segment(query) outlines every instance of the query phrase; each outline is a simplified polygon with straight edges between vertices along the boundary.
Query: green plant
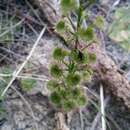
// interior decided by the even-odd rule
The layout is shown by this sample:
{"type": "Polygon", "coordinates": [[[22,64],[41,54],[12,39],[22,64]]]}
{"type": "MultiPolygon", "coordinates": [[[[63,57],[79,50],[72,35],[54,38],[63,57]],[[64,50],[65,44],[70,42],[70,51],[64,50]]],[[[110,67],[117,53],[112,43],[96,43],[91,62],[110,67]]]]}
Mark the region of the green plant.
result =
{"type": "Polygon", "coordinates": [[[26,91],[31,91],[36,85],[36,80],[30,79],[22,79],[21,81],[22,89],[26,91]]]}
{"type": "MultiPolygon", "coordinates": [[[[14,26],[20,21],[14,16],[12,17],[7,18],[9,19],[4,18],[1,20],[0,29],[0,34],[1,34],[0,38],[0,42],[5,43],[9,43],[13,40],[15,39],[15,34],[20,32],[21,30],[21,25],[19,25],[15,27],[14,26]]],[[[2,14],[1,13],[2,17],[6,17],[2,14]]]]}
{"type": "MultiPolygon", "coordinates": [[[[50,97],[51,102],[59,109],[65,111],[65,112],[70,111],[81,106],[84,106],[87,102],[86,94],[81,86],[82,81],[86,80],[91,82],[91,78],[93,74],[93,71],[89,64],[94,64],[96,60],[96,56],[97,55],[92,52],[87,51],[87,47],[93,43],[96,39],[95,27],[99,28],[102,27],[103,22],[103,18],[102,17],[98,17],[90,24],[89,24],[86,29],[83,25],[83,23],[86,19],[87,15],[85,13],[82,1],[81,0],[78,7],[76,1],[77,0],[61,0],[61,5],[63,13],[63,16],[61,21],[56,25],[55,29],[58,34],[64,39],[65,45],[67,45],[69,49],[65,49],[62,47],[56,47],[54,50],[53,55],[54,65],[51,66],[50,71],[52,78],[48,83],[48,88],[51,92],[50,97]],[[75,19],[77,20],[73,21],[70,17],[72,13],[75,14],[75,19]]],[[[90,0],[89,6],[92,1],[90,0]]]]}
{"type": "Polygon", "coordinates": [[[130,8],[129,6],[127,7],[121,7],[117,9],[116,10],[116,11],[113,16],[113,20],[114,19],[109,28],[108,33],[110,38],[115,41],[119,43],[120,43],[120,45],[124,48],[128,50],[130,50],[130,21],[129,23],[130,19],[130,8]]]}

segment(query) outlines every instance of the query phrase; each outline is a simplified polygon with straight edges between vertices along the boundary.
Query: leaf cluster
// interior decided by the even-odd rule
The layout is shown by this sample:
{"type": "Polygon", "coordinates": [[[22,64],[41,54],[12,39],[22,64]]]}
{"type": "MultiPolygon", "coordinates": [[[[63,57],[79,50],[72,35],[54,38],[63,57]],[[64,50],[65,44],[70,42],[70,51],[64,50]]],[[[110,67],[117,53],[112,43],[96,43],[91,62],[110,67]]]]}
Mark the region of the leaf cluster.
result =
{"type": "MultiPolygon", "coordinates": [[[[63,12],[63,18],[56,26],[56,32],[61,36],[62,36],[67,45],[71,46],[73,47],[69,50],[59,47],[55,48],[52,55],[54,62],[52,66],[51,64],[50,70],[50,74],[52,78],[48,83],[48,88],[51,92],[50,97],[51,102],[55,105],[54,106],[61,110],[61,109],[66,112],[85,105],[87,102],[86,94],[80,86],[81,86],[82,81],[91,81],[92,75],[93,75],[93,71],[91,67],[90,68],[90,64],[94,64],[96,61],[96,56],[94,52],[88,52],[87,50],[83,50],[80,46],[87,46],[95,40],[95,33],[94,26],[90,25],[85,29],[84,27],[83,29],[83,23],[86,18],[86,17],[82,4],[82,2],[79,3],[79,6],[77,6],[76,0],[61,0],[61,5],[63,12]],[[72,12],[76,12],[76,22],[74,23],[71,17],[70,18],[72,12]],[[80,40],[84,41],[83,45],[80,45],[80,40]]],[[[101,24],[97,24],[101,26],[102,22],[102,18],[98,18],[96,20],[101,24]]]]}
{"type": "Polygon", "coordinates": [[[94,63],[94,62],[96,59],[96,55],[92,53],[83,53],[77,49],[76,49],[69,51],[58,47],[54,49],[53,56],[54,62],[56,64],[51,65],[50,69],[50,73],[53,79],[48,82],[48,88],[51,92],[50,99],[51,101],[56,107],[65,111],[69,111],[80,106],[82,106],[86,104],[86,96],[81,87],[80,87],[82,80],[85,80],[90,81],[93,73],[92,69],[89,66],[90,63],[94,63]]]}

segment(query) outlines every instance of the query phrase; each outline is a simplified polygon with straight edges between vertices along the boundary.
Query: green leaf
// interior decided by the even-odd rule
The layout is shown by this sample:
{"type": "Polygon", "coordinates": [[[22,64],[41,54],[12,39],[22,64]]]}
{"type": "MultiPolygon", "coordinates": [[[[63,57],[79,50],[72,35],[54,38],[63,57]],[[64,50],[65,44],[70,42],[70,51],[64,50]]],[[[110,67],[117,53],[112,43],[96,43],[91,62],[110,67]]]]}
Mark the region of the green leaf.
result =
{"type": "Polygon", "coordinates": [[[91,81],[92,77],[92,75],[89,71],[85,71],[82,73],[82,77],[84,81],[89,81],[87,82],[91,81]]]}
{"type": "Polygon", "coordinates": [[[81,79],[79,75],[77,74],[68,74],[68,76],[66,78],[66,83],[70,86],[74,86],[79,84],[81,79]]]}
{"type": "Polygon", "coordinates": [[[61,5],[63,13],[63,14],[67,15],[66,14],[71,11],[76,9],[77,8],[76,1],[77,0],[61,0],[61,5]]]}
{"type": "Polygon", "coordinates": [[[85,30],[86,40],[88,40],[88,41],[93,39],[94,37],[94,32],[92,27],[88,27],[86,31],[85,30]]]}
{"type": "Polygon", "coordinates": [[[59,21],[57,25],[56,26],[57,31],[63,31],[61,32],[65,31],[65,22],[63,21],[59,21]]]}
{"type": "Polygon", "coordinates": [[[87,96],[83,95],[81,96],[80,96],[78,100],[77,101],[77,102],[79,106],[83,106],[86,105],[87,102],[86,97],[87,96]]]}
{"type": "Polygon", "coordinates": [[[36,80],[30,79],[23,79],[22,78],[21,83],[23,90],[27,91],[31,91],[36,85],[36,80]]]}
{"type": "Polygon", "coordinates": [[[59,83],[55,80],[51,80],[47,82],[49,83],[47,85],[49,90],[51,91],[55,91],[59,85],[59,83]]]}
{"type": "Polygon", "coordinates": [[[87,53],[83,53],[82,63],[85,64],[87,64],[89,61],[89,55],[87,53]]]}
{"type": "Polygon", "coordinates": [[[75,63],[71,63],[68,65],[68,69],[69,73],[74,73],[76,71],[76,67],[75,63]]]}
{"type": "Polygon", "coordinates": [[[98,28],[103,29],[104,27],[105,21],[103,17],[101,16],[97,16],[95,21],[94,22],[94,26],[95,24],[98,28]]]}
{"type": "Polygon", "coordinates": [[[50,70],[50,74],[55,78],[60,78],[63,74],[62,68],[61,70],[57,64],[54,65],[52,65],[50,70]]]}
{"type": "Polygon", "coordinates": [[[82,40],[86,41],[86,42],[90,41],[94,39],[94,32],[92,27],[88,27],[86,30],[82,28],[79,29],[78,34],[82,40]]]}
{"type": "Polygon", "coordinates": [[[89,62],[91,63],[95,63],[96,61],[96,54],[94,53],[88,53],[89,57],[89,62]]]}
{"type": "Polygon", "coordinates": [[[86,69],[92,76],[93,72],[93,71],[91,67],[87,67],[86,69]]]}
{"type": "Polygon", "coordinates": [[[61,48],[55,48],[54,52],[53,53],[53,58],[56,60],[61,60],[62,61],[65,57],[67,55],[67,51],[66,51],[61,48]]]}
{"type": "Polygon", "coordinates": [[[72,50],[70,54],[70,56],[72,59],[73,60],[77,62],[81,61],[80,60],[80,52],[77,50],[72,50]]]}
{"type": "Polygon", "coordinates": [[[78,19],[77,20],[77,25],[78,23],[77,28],[79,28],[83,21],[84,16],[84,12],[82,7],[80,6],[77,10],[78,19]]]}
{"type": "Polygon", "coordinates": [[[78,63],[83,63],[84,64],[88,63],[88,58],[89,58],[87,53],[83,53],[78,50],[72,50],[70,55],[73,60],[78,63]]]}
{"type": "Polygon", "coordinates": [[[62,88],[61,87],[59,93],[62,99],[65,99],[68,95],[68,91],[67,90],[63,88],[63,85],[62,88]]]}
{"type": "Polygon", "coordinates": [[[68,99],[70,100],[65,100],[63,104],[63,108],[65,112],[67,112],[73,110],[76,106],[76,104],[74,100],[68,99]]]}
{"type": "Polygon", "coordinates": [[[53,92],[50,97],[50,99],[52,102],[53,103],[56,105],[59,105],[61,101],[61,98],[58,92],[53,92]]]}
{"type": "Polygon", "coordinates": [[[75,88],[72,92],[74,100],[75,99],[76,99],[80,97],[82,93],[81,89],[79,88],[75,88]]]}

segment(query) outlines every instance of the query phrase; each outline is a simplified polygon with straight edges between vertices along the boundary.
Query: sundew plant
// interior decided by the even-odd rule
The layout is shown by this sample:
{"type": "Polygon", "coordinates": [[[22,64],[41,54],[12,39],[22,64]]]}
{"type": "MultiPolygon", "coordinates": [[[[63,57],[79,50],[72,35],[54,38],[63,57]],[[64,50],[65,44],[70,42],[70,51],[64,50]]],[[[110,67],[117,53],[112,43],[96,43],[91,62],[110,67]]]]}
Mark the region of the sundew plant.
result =
{"type": "MultiPolygon", "coordinates": [[[[82,85],[83,81],[91,81],[91,78],[93,74],[93,69],[92,71],[91,65],[95,63],[96,61],[96,56],[94,52],[87,51],[89,46],[94,43],[97,39],[95,31],[95,28],[99,28],[101,27],[103,23],[103,19],[101,16],[97,16],[94,20],[93,22],[86,24],[86,19],[89,20],[90,13],[86,13],[86,11],[83,5],[83,3],[81,0],[78,4],[77,0],[61,0],[62,16],[61,20],[59,21],[55,27],[55,31],[59,34],[62,39],[64,39],[65,44],[68,48],[69,49],[65,49],[65,47],[56,47],[53,52],[52,57],[53,55],[53,65],[51,65],[50,69],[50,73],[52,78],[48,83],[48,88],[50,91],[50,99],[51,101],[58,110],[62,111],[67,112],[80,107],[84,106],[87,102],[87,98],[86,94],[83,89],[82,85]]],[[[93,2],[90,0],[86,4],[88,8],[93,2]]]]}

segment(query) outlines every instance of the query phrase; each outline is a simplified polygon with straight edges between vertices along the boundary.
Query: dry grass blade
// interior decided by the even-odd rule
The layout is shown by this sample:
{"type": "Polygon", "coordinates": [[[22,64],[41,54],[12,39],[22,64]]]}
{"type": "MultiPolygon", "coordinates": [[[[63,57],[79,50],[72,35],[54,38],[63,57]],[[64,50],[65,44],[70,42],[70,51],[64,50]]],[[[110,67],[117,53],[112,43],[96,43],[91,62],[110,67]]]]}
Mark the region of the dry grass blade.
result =
{"type": "MultiPolygon", "coordinates": [[[[99,121],[101,116],[101,112],[99,111],[95,117],[95,118],[92,123],[92,126],[91,126],[90,130],[95,130],[96,127],[98,122],[99,121]]],[[[106,107],[108,102],[109,102],[110,98],[109,95],[104,101],[104,107],[106,107]]]]}
{"type": "Polygon", "coordinates": [[[105,115],[105,111],[104,100],[104,96],[103,87],[104,86],[100,85],[100,95],[101,109],[101,120],[102,126],[102,130],[106,130],[106,126],[105,115]]]}
{"type": "MultiPolygon", "coordinates": [[[[26,74],[22,74],[20,75],[19,75],[15,78],[22,79],[31,79],[39,81],[43,81],[44,82],[49,80],[49,78],[43,75],[36,75],[26,74]]],[[[0,73],[0,77],[12,77],[14,75],[10,74],[4,74],[0,73]]]]}

